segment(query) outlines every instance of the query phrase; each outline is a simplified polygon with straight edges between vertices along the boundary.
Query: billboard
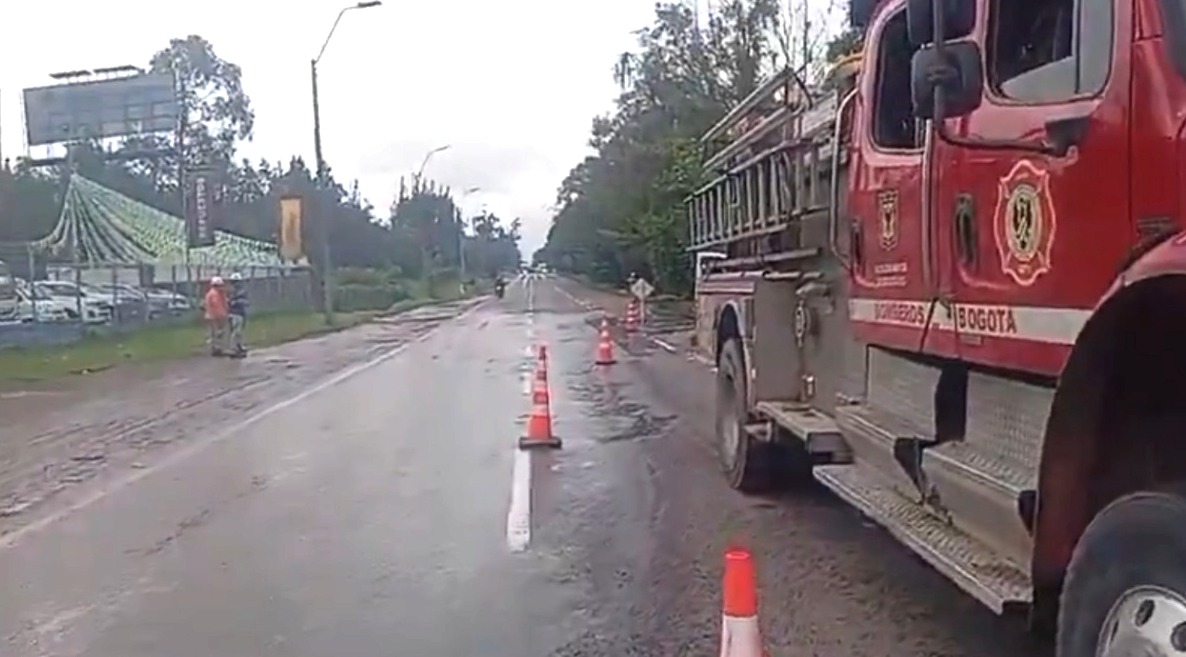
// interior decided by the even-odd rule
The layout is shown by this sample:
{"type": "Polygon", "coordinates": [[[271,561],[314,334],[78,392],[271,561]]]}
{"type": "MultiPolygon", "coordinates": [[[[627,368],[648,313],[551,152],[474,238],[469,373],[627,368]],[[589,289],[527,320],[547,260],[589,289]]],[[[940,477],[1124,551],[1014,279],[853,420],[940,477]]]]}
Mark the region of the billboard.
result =
{"type": "Polygon", "coordinates": [[[218,182],[212,168],[201,168],[189,172],[186,178],[187,192],[185,207],[185,219],[188,249],[215,245],[216,211],[219,205],[218,182]]]}
{"type": "Polygon", "coordinates": [[[30,147],[73,141],[172,131],[177,130],[180,108],[172,73],[151,73],[125,77],[30,88],[23,91],[27,142],[30,147]]]}

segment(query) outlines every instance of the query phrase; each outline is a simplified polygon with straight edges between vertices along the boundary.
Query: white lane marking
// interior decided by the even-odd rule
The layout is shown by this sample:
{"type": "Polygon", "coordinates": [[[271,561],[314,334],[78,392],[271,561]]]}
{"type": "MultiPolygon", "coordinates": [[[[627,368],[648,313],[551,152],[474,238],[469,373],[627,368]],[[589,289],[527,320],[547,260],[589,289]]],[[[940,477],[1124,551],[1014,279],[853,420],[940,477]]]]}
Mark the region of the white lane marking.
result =
{"type": "Polygon", "coordinates": [[[596,310],[597,306],[590,302],[581,299],[573,295],[559,286],[560,285],[554,285],[555,289],[561,293],[565,297],[572,302],[582,308],[589,311],[596,310]]]}
{"type": "Polygon", "coordinates": [[[579,306],[585,306],[586,302],[577,298],[573,295],[559,286],[560,285],[556,285],[555,288],[559,293],[570,301],[579,306]]]}
{"type": "Polygon", "coordinates": [[[702,355],[693,353],[689,356],[690,360],[698,363],[708,368],[712,371],[715,372],[717,368],[713,362],[708,358],[702,355]]]}
{"type": "MultiPolygon", "coordinates": [[[[523,552],[529,547],[531,535],[531,498],[532,458],[530,452],[516,448],[513,463],[510,501],[507,514],[506,531],[507,548],[512,552],[523,552]]],[[[528,287],[528,313],[529,324],[527,329],[528,343],[524,348],[525,356],[529,359],[536,356],[536,335],[532,305],[533,301],[532,288],[528,287]]],[[[532,396],[534,380],[534,368],[529,368],[522,373],[523,394],[528,397],[532,396]]]]}
{"type": "Polygon", "coordinates": [[[508,548],[513,552],[521,552],[526,550],[530,542],[531,534],[531,479],[532,473],[531,452],[524,450],[516,449],[513,463],[511,497],[507,516],[506,535],[508,548]]]}
{"type": "Polygon", "coordinates": [[[226,441],[246,429],[275,413],[290,407],[342,383],[395,357],[413,345],[426,340],[443,327],[466,316],[484,304],[480,302],[468,308],[450,320],[443,322],[417,338],[394,348],[372,359],[345,369],[289,398],[267,407],[205,440],[194,442],[147,467],[133,471],[108,483],[91,494],[53,513],[14,530],[8,534],[0,537],[0,550],[12,548],[25,538],[42,531],[54,524],[103,500],[112,494],[147,477],[180,464],[211,446],[226,441]]]}
{"type": "Polygon", "coordinates": [[[676,353],[679,351],[678,348],[663,340],[658,338],[650,338],[654,343],[665,350],[671,353],[676,353]]]}

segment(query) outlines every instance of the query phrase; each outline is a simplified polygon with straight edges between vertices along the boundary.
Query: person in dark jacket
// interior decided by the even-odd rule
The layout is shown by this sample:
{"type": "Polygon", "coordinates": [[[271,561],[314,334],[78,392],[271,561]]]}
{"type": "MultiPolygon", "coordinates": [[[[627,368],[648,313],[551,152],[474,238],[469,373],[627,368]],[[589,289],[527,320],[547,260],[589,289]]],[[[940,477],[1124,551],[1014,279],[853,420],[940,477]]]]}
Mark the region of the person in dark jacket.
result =
{"type": "Polygon", "coordinates": [[[228,306],[230,337],[232,356],[241,357],[246,356],[246,350],[243,343],[243,330],[247,316],[248,300],[245,283],[240,273],[236,272],[230,276],[231,285],[228,296],[228,306]]]}

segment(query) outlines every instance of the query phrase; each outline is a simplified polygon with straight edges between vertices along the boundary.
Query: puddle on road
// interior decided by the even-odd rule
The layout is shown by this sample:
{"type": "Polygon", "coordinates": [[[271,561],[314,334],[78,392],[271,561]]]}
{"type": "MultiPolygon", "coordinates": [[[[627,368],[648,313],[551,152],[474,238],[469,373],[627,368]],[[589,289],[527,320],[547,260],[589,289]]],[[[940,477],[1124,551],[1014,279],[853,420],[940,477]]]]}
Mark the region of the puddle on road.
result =
{"type": "Polygon", "coordinates": [[[649,439],[661,436],[679,416],[673,414],[663,415],[653,413],[647,405],[627,400],[623,396],[621,391],[628,386],[605,380],[599,381],[581,381],[568,386],[575,400],[593,407],[591,415],[608,426],[593,437],[597,442],[605,444],[649,439]]]}

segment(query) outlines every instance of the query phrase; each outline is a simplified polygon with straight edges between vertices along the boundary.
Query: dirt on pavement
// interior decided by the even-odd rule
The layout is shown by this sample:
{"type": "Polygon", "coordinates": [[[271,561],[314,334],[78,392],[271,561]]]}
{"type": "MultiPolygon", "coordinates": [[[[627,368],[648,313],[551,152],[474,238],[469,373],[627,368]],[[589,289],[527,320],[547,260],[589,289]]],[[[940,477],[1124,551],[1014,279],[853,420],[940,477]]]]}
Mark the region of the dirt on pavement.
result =
{"type": "Polygon", "coordinates": [[[204,358],[168,363],[115,369],[76,379],[56,387],[6,392],[0,400],[0,537],[21,525],[35,508],[64,492],[111,469],[138,467],[148,453],[212,431],[276,402],[292,396],[343,369],[368,360],[414,340],[478,302],[470,300],[409,311],[346,330],[256,351],[241,361],[204,358]]]}

